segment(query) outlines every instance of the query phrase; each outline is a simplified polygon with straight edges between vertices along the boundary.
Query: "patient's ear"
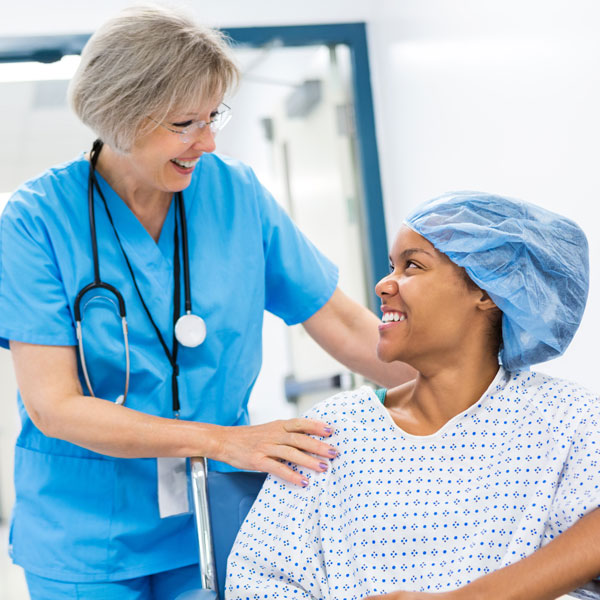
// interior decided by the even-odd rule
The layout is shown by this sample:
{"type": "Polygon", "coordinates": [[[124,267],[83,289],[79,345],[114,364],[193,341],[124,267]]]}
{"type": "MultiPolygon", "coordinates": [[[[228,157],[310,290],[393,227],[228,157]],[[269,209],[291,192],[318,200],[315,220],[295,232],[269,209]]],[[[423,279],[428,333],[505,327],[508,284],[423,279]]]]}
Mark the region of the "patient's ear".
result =
{"type": "Polygon", "coordinates": [[[481,310],[487,310],[498,309],[497,305],[493,301],[485,290],[481,290],[481,296],[477,303],[477,307],[481,310]]]}

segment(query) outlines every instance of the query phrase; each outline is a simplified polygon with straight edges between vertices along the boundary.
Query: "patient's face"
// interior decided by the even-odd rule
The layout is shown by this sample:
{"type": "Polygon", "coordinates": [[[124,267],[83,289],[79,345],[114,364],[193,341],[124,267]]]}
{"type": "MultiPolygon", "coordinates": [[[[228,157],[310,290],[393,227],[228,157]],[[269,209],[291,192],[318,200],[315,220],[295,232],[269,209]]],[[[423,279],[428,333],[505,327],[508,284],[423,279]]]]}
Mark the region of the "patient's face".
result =
{"type": "Polygon", "coordinates": [[[463,271],[435,248],[424,238],[404,225],[397,236],[390,253],[390,265],[391,273],[377,284],[376,291],[382,302],[382,321],[379,328],[380,337],[377,349],[379,358],[387,362],[401,360],[422,371],[422,367],[427,365],[444,364],[459,352],[474,320],[482,316],[476,307],[482,291],[467,287],[463,277],[463,271]]]}

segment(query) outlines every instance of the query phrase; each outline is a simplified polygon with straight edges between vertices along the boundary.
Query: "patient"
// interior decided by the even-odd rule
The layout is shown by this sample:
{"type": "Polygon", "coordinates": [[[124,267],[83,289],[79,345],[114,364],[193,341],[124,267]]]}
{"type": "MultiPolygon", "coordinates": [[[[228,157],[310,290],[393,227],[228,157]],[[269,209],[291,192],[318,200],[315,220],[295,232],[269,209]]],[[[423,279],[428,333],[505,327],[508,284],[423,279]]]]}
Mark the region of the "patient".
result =
{"type": "Polygon", "coordinates": [[[332,423],[336,430],[329,440],[340,452],[326,473],[302,472],[311,484],[300,489],[270,475],[237,538],[228,563],[227,598],[276,598],[359,599],[375,597],[402,600],[470,600],[552,600],[600,574],[600,399],[578,385],[529,370],[530,365],[562,355],[580,324],[588,292],[588,255],[585,234],[571,221],[531,204],[482,193],[462,192],[445,195],[421,206],[406,221],[392,246],[390,273],[375,286],[383,307],[378,352],[382,361],[405,361],[419,371],[416,380],[396,388],[374,392],[368,387],[336,395],[313,408],[307,416],[332,423]]]}

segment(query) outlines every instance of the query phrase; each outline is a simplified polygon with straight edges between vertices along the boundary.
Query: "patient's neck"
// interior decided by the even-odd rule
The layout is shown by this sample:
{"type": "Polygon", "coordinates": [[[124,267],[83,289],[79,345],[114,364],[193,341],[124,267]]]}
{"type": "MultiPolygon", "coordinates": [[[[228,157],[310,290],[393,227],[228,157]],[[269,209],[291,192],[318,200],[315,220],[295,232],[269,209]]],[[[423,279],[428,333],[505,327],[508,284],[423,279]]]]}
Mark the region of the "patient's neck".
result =
{"type": "Polygon", "coordinates": [[[421,365],[416,380],[388,391],[385,404],[397,425],[405,431],[414,435],[431,435],[440,429],[451,419],[477,402],[485,392],[498,372],[499,366],[496,356],[486,354],[473,357],[462,356],[441,365],[421,365]]]}

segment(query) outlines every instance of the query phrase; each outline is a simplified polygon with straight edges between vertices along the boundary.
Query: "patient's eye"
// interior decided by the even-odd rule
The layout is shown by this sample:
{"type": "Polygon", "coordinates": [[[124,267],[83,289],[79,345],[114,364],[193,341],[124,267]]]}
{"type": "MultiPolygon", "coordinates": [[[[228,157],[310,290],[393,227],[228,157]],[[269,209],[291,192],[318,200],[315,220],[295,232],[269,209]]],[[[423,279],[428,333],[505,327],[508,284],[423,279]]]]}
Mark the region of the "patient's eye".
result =
{"type": "Polygon", "coordinates": [[[188,121],[172,123],[171,125],[174,127],[179,128],[184,128],[189,127],[192,123],[192,121],[190,120],[186,120],[188,121]]]}

